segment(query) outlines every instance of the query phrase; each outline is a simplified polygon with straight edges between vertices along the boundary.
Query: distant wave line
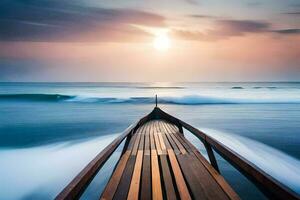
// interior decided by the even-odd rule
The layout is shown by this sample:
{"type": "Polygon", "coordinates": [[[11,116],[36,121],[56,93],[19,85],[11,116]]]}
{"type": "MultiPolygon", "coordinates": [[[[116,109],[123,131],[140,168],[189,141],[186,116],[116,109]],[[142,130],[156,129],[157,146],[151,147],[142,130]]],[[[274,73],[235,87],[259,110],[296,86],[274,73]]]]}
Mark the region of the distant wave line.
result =
{"type": "MultiPolygon", "coordinates": [[[[154,97],[126,97],[122,98],[112,97],[103,97],[91,96],[75,95],[53,94],[0,94],[0,101],[6,101],[4,100],[15,101],[21,101],[44,102],[63,102],[84,103],[88,103],[119,104],[123,103],[134,104],[154,104],[154,97]]],[[[255,99],[247,98],[249,99],[237,98],[216,97],[193,95],[186,95],[188,96],[169,97],[165,96],[159,97],[158,104],[167,104],[190,105],[195,105],[218,104],[300,104],[300,98],[286,98],[262,99],[257,98],[255,99]]]]}

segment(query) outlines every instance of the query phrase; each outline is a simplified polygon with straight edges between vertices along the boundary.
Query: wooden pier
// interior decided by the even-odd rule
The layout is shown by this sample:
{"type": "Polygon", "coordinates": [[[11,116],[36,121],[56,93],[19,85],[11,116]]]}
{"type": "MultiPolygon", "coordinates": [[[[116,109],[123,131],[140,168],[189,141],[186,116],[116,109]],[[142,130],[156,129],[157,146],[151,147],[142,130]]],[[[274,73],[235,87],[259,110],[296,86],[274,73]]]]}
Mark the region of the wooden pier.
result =
{"type": "Polygon", "coordinates": [[[103,192],[99,198],[105,200],[115,199],[116,200],[122,199],[135,200],[140,199],[144,200],[151,199],[157,200],[166,199],[180,199],[184,200],[195,199],[207,200],[212,199],[240,199],[236,193],[221,175],[213,151],[213,149],[254,183],[265,195],[271,199],[299,199],[299,195],[280,183],[248,161],[222,144],[190,125],[164,112],[156,106],[151,113],[144,117],[124,131],[124,133],[117,138],[91,161],[66,187],[56,198],[57,200],[72,199],[79,199],[82,194],[97,173],[120,144],[125,140],[125,142],[122,154],[103,192]],[[203,143],[206,149],[210,162],[208,162],[194,146],[184,137],[183,128],[189,131],[199,138],[203,143]]]}
{"type": "Polygon", "coordinates": [[[130,141],[102,195],[101,199],[124,199],[125,196],[128,199],[153,199],[177,199],[177,195],[182,199],[239,199],[237,195],[225,181],[213,168],[197,150],[185,139],[176,126],[165,121],[159,120],[152,120],[137,129],[136,133],[130,141]]]}

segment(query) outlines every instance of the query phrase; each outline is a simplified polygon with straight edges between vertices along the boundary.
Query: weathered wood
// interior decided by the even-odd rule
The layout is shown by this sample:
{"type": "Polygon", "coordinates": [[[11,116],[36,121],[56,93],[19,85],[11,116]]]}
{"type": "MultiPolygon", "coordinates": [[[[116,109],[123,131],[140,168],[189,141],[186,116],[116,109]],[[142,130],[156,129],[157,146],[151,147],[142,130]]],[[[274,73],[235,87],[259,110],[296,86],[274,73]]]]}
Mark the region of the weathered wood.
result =
{"type": "Polygon", "coordinates": [[[117,166],[104,191],[102,194],[100,199],[103,200],[112,200],[120,181],[126,165],[131,153],[129,150],[125,152],[125,153],[121,158],[121,159],[117,166]]]}
{"type": "Polygon", "coordinates": [[[136,159],[136,156],[131,155],[128,161],[118,186],[114,196],[113,199],[116,200],[122,199],[126,199],[126,198],[128,194],[129,189],[131,180],[133,173],[134,168],[136,159]]]}
{"type": "Polygon", "coordinates": [[[118,137],[109,145],[94,158],[76,177],[71,181],[55,199],[57,200],[74,199],[78,199],[91,181],[96,174],[115,150],[128,135],[131,134],[134,129],[135,129],[139,122],[137,122],[129,127],[118,137]]]}
{"type": "MultiPolygon", "coordinates": [[[[192,195],[199,198],[208,196],[201,189],[201,185],[200,180],[210,183],[214,181],[207,169],[200,163],[200,162],[195,155],[194,160],[189,160],[186,154],[176,155],[174,160],[174,150],[167,137],[167,134],[172,140],[177,140],[177,143],[186,149],[192,150],[182,134],[179,133],[177,129],[162,121],[151,121],[138,129],[136,134],[131,138],[136,140],[130,142],[127,148],[131,148],[132,152],[131,156],[135,157],[134,151],[138,149],[137,157],[133,168],[131,163],[129,161],[127,165],[132,167],[132,176],[127,178],[130,180],[130,187],[124,185],[124,183],[129,182],[123,180],[123,187],[120,182],[118,190],[119,190],[113,198],[116,199],[121,198],[121,195],[127,195],[126,190],[129,190],[128,193],[127,199],[135,199],[139,198],[144,199],[163,199],[177,199],[177,195],[181,198],[192,195]],[[173,155],[170,151],[165,155],[157,155],[157,148],[158,144],[173,152],[173,155]],[[200,179],[196,171],[202,171],[207,170],[200,179]],[[151,155],[145,155],[146,149],[151,150],[151,155]],[[193,189],[191,195],[187,185],[193,184],[189,188],[193,189]],[[145,151],[142,158],[138,152],[145,151]],[[199,162],[198,166],[195,168],[195,161],[199,162]],[[168,128],[164,129],[164,123],[168,128]],[[203,169],[198,169],[197,167],[201,167],[203,169]],[[184,181],[188,179],[188,183],[184,181]],[[182,181],[177,181],[181,179],[182,181]]],[[[215,181],[215,185],[211,186],[211,189],[207,189],[208,191],[213,190],[217,187],[219,187],[215,181]]],[[[112,191],[114,189],[107,189],[107,187],[115,188],[118,186],[107,186],[105,190],[112,191]]],[[[119,167],[117,166],[113,176],[117,173],[119,167]]],[[[221,197],[227,196],[225,191],[221,197]]],[[[121,161],[117,164],[121,166],[121,161]]],[[[125,168],[123,173],[126,173],[125,168]]],[[[206,183],[201,183],[205,185],[206,183]]]]}
{"type": "Polygon", "coordinates": [[[150,136],[148,127],[149,127],[148,125],[145,129],[145,134],[144,132],[145,136],[144,151],[144,155],[150,155],[150,136]]]}
{"type": "MultiPolygon", "coordinates": [[[[195,199],[213,199],[208,197],[211,197],[204,192],[208,192],[207,191],[211,192],[211,190],[217,190],[212,193],[216,200],[217,199],[226,199],[227,195],[223,192],[217,184],[217,183],[213,182],[209,176],[208,172],[205,172],[206,169],[203,167],[200,169],[197,162],[200,162],[194,156],[193,160],[190,155],[186,155],[180,154],[181,155],[176,155],[181,167],[180,167],[183,172],[188,184],[192,192],[194,200],[195,199]],[[203,184],[207,184],[209,188],[201,189],[203,188],[203,184]],[[202,170],[205,169],[204,171],[202,170]],[[201,186],[202,183],[202,188],[201,186]]],[[[178,130],[175,129],[170,126],[172,125],[168,125],[169,129],[168,130],[170,134],[170,131],[172,135],[175,140],[177,140],[177,144],[181,143],[180,144],[181,148],[190,149],[186,143],[184,141],[185,139],[180,138],[179,135],[178,130]],[[178,131],[175,134],[174,131],[178,131]]]]}
{"type": "Polygon", "coordinates": [[[132,155],[134,155],[134,157],[137,153],[139,146],[139,145],[141,138],[141,134],[137,134],[137,137],[134,144],[132,151],[132,155]]]}
{"type": "Polygon", "coordinates": [[[132,178],[130,185],[129,191],[127,199],[130,200],[137,200],[139,197],[139,193],[140,183],[142,168],[143,155],[143,151],[141,150],[139,150],[137,154],[137,156],[136,161],[132,178]]]}
{"type": "Polygon", "coordinates": [[[135,141],[137,137],[137,134],[134,134],[134,135],[130,137],[130,139],[129,143],[127,147],[128,148],[124,150],[126,151],[127,150],[130,150],[130,153],[133,148],[135,141]]]}
{"type": "Polygon", "coordinates": [[[154,139],[157,152],[158,155],[161,155],[162,153],[162,151],[160,143],[158,136],[158,133],[154,132],[153,135],[154,135],[154,139]]]}
{"type": "Polygon", "coordinates": [[[166,152],[166,147],[162,137],[162,133],[159,126],[160,126],[159,123],[158,119],[155,124],[157,134],[161,149],[163,155],[164,154],[165,156],[166,152]]]}
{"type": "MultiPolygon", "coordinates": [[[[211,166],[208,162],[200,153],[197,148],[193,145],[187,140],[185,140],[186,144],[189,145],[192,150],[192,151],[194,154],[203,165],[214,178],[216,181],[227,195],[228,195],[229,199],[235,200],[239,200],[240,199],[236,192],[232,189],[222,176],[211,166]]],[[[180,137],[184,137],[179,134],[178,135],[180,137]]]]}
{"type": "Polygon", "coordinates": [[[173,183],[171,172],[171,168],[170,170],[167,158],[168,159],[166,155],[161,155],[160,158],[161,167],[162,171],[164,187],[165,188],[164,192],[165,194],[165,198],[169,200],[176,200],[177,198],[176,194],[175,187],[174,188],[175,183],[173,183]]]}
{"type": "Polygon", "coordinates": [[[160,178],[160,172],[159,167],[158,158],[156,150],[151,150],[151,161],[152,179],[152,199],[158,200],[162,200],[163,198],[161,183],[160,178]]]}
{"type": "Polygon", "coordinates": [[[192,193],[194,199],[200,199],[198,200],[205,199],[211,199],[209,200],[220,199],[226,200],[229,198],[228,197],[217,183],[212,177],[207,170],[199,161],[194,155],[185,155],[181,154],[176,156],[178,160],[180,166],[185,178],[186,178],[187,182],[192,193]]]}
{"type": "Polygon", "coordinates": [[[152,194],[151,185],[151,156],[149,155],[145,155],[144,153],[143,162],[142,176],[141,189],[141,199],[146,200],[150,200],[151,198],[151,192],[152,194]]]}
{"type": "Polygon", "coordinates": [[[189,145],[188,145],[186,141],[188,141],[184,138],[183,134],[176,132],[178,133],[173,135],[177,138],[177,139],[184,147],[188,153],[193,153],[193,151],[189,145]]]}
{"type": "Polygon", "coordinates": [[[204,145],[206,149],[209,159],[211,163],[211,164],[218,173],[220,173],[220,172],[216,159],[214,155],[214,153],[211,146],[208,142],[204,141],[204,145]]]}
{"type": "Polygon", "coordinates": [[[185,148],[183,146],[174,135],[174,133],[170,126],[169,127],[168,123],[165,124],[167,130],[169,134],[169,135],[175,143],[182,154],[186,154],[187,152],[185,148]]]}
{"type": "Polygon", "coordinates": [[[154,136],[151,125],[149,125],[149,131],[150,145],[150,149],[152,150],[156,150],[155,141],[154,140],[154,136]]]}
{"type": "Polygon", "coordinates": [[[156,116],[160,116],[160,119],[164,119],[168,121],[173,122],[178,127],[182,126],[183,127],[192,133],[197,137],[203,142],[205,141],[209,143],[215,151],[216,151],[225,159],[237,169],[242,173],[251,181],[267,196],[272,199],[300,199],[300,195],[293,191],[292,190],[276,180],[272,177],[244,158],[236,152],[233,151],[227,147],[223,144],[183,121],[177,118],[166,113],[157,107],[155,110],[156,116]]]}
{"type": "Polygon", "coordinates": [[[172,147],[174,151],[175,154],[179,154],[180,152],[179,148],[178,147],[174,141],[173,141],[172,137],[171,137],[169,132],[168,129],[167,130],[164,122],[162,126],[165,128],[166,132],[165,133],[167,140],[168,138],[168,141],[172,147]]]}
{"type": "Polygon", "coordinates": [[[299,199],[299,195],[294,192],[271,177],[241,156],[218,141],[186,123],[164,112],[157,107],[153,111],[131,127],[115,140],[96,157],[57,197],[57,199],[78,199],[93,177],[119,145],[126,137],[126,141],[120,158],[101,196],[101,199],[166,199],[230,199],[239,200],[238,196],[228,184],[222,176],[217,172],[218,168],[213,152],[212,148],[247,177],[251,180],[269,197],[273,199],[299,199]],[[182,126],[195,135],[205,144],[211,163],[211,165],[190,142],[185,139],[183,134],[182,126]]]}
{"type": "Polygon", "coordinates": [[[168,153],[171,165],[174,175],[176,182],[176,183],[181,200],[182,199],[186,200],[190,200],[191,198],[183,176],[180,168],[175,155],[173,151],[169,149],[167,151],[168,153]]]}

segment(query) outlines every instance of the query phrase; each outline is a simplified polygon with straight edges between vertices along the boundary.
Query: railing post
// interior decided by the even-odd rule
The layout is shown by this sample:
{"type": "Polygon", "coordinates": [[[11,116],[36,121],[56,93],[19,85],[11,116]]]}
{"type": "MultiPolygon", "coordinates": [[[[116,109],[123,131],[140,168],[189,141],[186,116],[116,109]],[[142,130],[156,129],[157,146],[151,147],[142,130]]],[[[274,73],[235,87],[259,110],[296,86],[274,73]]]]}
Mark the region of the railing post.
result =
{"type": "Polygon", "coordinates": [[[205,147],[208,154],[209,159],[211,164],[218,173],[220,174],[220,173],[217,162],[212,149],[210,144],[208,143],[206,142],[208,141],[205,141],[203,142],[205,147]]]}
{"type": "Polygon", "coordinates": [[[132,136],[132,132],[126,137],[125,142],[125,143],[122,150],[121,156],[125,153],[129,144],[130,140],[132,136]]]}
{"type": "Polygon", "coordinates": [[[179,132],[183,134],[183,128],[181,124],[179,122],[178,125],[179,132]]]}

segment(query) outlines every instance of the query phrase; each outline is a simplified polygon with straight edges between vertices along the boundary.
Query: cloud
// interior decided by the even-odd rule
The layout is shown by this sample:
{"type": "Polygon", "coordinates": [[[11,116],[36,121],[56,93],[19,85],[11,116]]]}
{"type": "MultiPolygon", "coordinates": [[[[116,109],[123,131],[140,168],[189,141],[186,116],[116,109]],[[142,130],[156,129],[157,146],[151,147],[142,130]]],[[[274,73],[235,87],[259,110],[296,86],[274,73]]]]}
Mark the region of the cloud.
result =
{"type": "Polygon", "coordinates": [[[250,20],[218,20],[217,19],[216,24],[220,32],[225,33],[227,33],[237,35],[242,35],[243,33],[256,32],[260,32],[264,31],[270,27],[270,23],[266,22],[250,20]]]}
{"type": "Polygon", "coordinates": [[[292,8],[300,7],[300,3],[290,3],[288,6],[292,8]]]}
{"type": "Polygon", "coordinates": [[[272,33],[284,35],[296,35],[300,34],[300,29],[296,28],[286,29],[282,29],[276,30],[272,29],[272,24],[267,22],[262,21],[248,20],[232,20],[223,19],[219,20],[214,20],[212,28],[205,30],[197,30],[177,29],[173,29],[172,34],[176,37],[185,40],[211,41],[215,41],[222,40],[237,36],[242,36],[246,34],[253,33],[272,33]]]}
{"type": "Polygon", "coordinates": [[[178,30],[180,29],[174,30],[173,29],[173,34],[179,37],[180,38],[190,40],[199,40],[212,41],[226,39],[230,37],[237,36],[241,36],[248,33],[258,33],[268,31],[270,28],[271,24],[267,22],[258,21],[250,20],[227,20],[223,19],[221,20],[215,20],[213,25],[211,29],[207,30],[200,31],[178,30]]]}
{"type": "Polygon", "coordinates": [[[258,7],[262,5],[262,2],[256,1],[254,2],[247,2],[246,5],[250,7],[258,7]]]}
{"type": "Polygon", "coordinates": [[[77,4],[71,4],[63,0],[60,1],[56,0],[52,1],[42,0],[38,1],[32,0],[13,0],[1,2],[0,11],[0,41],[70,41],[74,42],[79,41],[117,41],[138,40],[148,35],[130,24],[138,24],[148,26],[164,26],[165,20],[163,16],[156,14],[139,10],[129,9],[114,9],[95,7],[80,6],[77,4]]]}
{"type": "Polygon", "coordinates": [[[289,12],[281,13],[287,15],[298,16],[299,15],[300,17],[300,11],[296,11],[298,12],[289,12]]]}
{"type": "Polygon", "coordinates": [[[219,18],[217,16],[207,15],[196,14],[190,14],[192,15],[187,15],[185,16],[193,18],[206,19],[212,19],[219,18]]]}
{"type": "Polygon", "coordinates": [[[183,0],[189,4],[194,5],[198,5],[200,3],[196,0],[183,0]]]}
{"type": "Polygon", "coordinates": [[[270,32],[272,32],[280,34],[286,34],[290,35],[295,34],[300,34],[300,29],[282,29],[278,30],[274,30],[270,32]]]}

